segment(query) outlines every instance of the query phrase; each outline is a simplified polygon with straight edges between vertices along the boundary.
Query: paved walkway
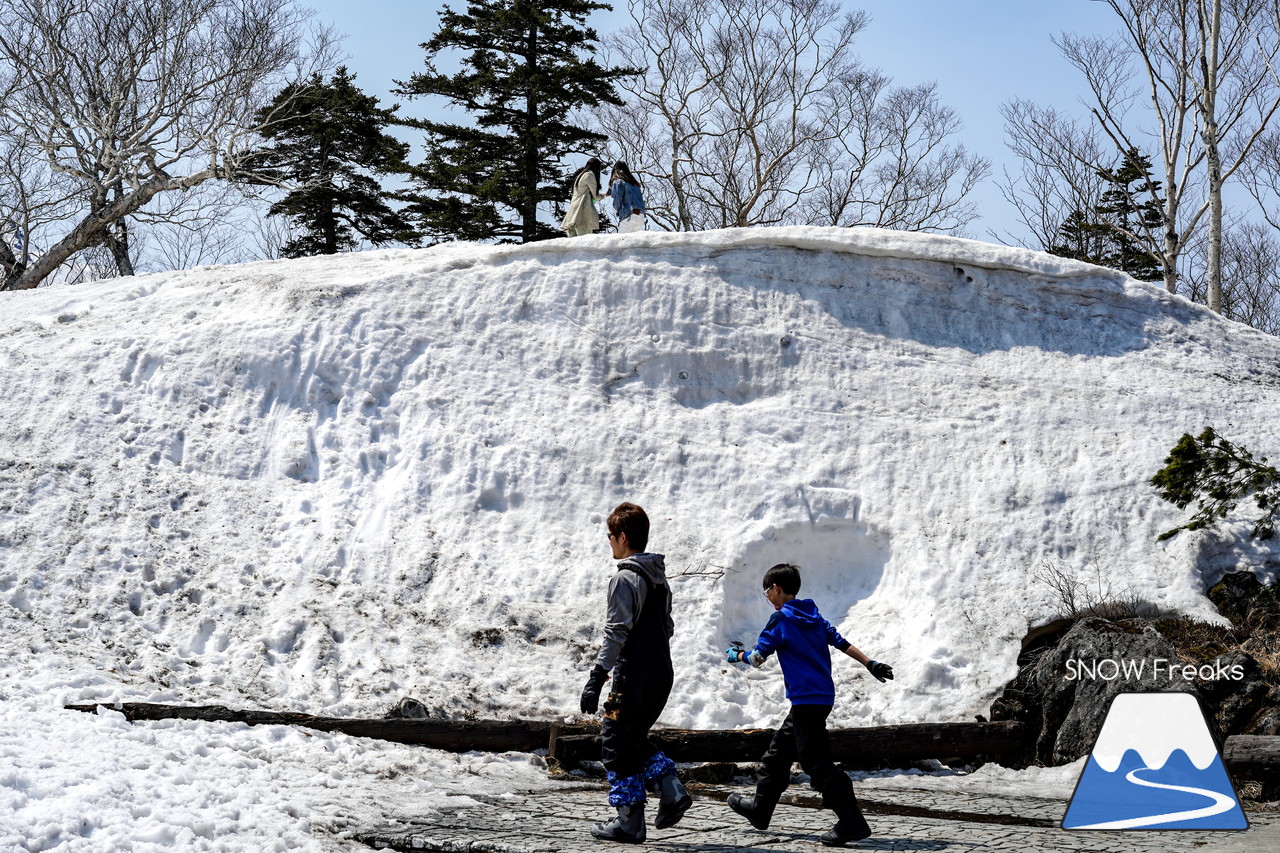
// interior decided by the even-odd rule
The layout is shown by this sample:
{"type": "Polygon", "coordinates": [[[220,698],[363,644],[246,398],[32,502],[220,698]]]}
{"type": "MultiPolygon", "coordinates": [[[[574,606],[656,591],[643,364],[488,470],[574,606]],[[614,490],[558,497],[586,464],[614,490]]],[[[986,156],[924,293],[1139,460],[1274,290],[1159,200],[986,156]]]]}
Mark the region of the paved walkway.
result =
{"type": "MultiPolygon", "coordinates": [[[[968,851],[1022,853],[1061,851],[1068,853],[1173,853],[1180,850],[1207,853],[1273,853],[1280,850],[1280,814],[1248,814],[1250,829],[1243,832],[1148,831],[1068,832],[1057,827],[1065,807],[1062,801],[898,788],[880,788],[862,783],[855,788],[875,834],[870,839],[848,846],[852,851],[968,851]]],[[[592,785],[507,798],[361,834],[356,839],[379,849],[440,851],[444,853],[599,853],[603,850],[621,851],[638,848],[596,841],[588,834],[591,824],[611,817],[602,788],[592,785]]],[[[748,789],[693,786],[695,803],[677,827],[660,831],[651,827],[643,850],[655,853],[788,853],[815,853],[824,849],[816,838],[834,822],[833,814],[815,808],[816,797],[798,793],[778,808],[769,831],[756,831],[721,802],[729,791],[748,789]]]]}

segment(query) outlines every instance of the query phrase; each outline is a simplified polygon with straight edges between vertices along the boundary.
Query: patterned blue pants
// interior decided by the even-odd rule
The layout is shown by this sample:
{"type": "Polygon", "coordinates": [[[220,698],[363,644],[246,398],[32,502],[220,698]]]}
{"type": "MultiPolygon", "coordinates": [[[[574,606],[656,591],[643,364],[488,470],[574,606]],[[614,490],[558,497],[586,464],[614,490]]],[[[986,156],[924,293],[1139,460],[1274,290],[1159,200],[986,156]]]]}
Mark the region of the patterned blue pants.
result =
{"type": "Polygon", "coordinates": [[[656,752],[650,759],[645,768],[643,773],[620,778],[610,770],[607,775],[610,786],[608,801],[611,806],[622,806],[646,801],[646,786],[656,789],[657,782],[663,777],[676,772],[675,763],[661,752],[656,752]]]}

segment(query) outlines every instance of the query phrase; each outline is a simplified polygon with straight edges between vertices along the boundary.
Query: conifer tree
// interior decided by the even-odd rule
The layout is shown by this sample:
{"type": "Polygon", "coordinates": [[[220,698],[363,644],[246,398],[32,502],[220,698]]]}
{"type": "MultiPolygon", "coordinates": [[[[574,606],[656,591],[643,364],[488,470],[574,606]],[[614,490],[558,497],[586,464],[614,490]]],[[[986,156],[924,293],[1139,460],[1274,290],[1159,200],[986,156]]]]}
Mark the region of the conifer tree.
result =
{"type": "Polygon", "coordinates": [[[469,113],[473,125],[418,120],[411,125],[427,130],[426,159],[411,172],[419,190],[408,210],[417,217],[423,231],[435,238],[529,242],[563,235],[557,228],[537,219],[540,205],[567,200],[562,159],[571,154],[588,155],[607,137],[569,122],[575,110],[604,103],[620,104],[613,82],[637,70],[603,68],[594,60],[596,32],[584,23],[590,12],[612,8],[595,0],[470,0],[465,14],[443,8],[440,30],[425,44],[427,70],[399,83],[398,93],[411,97],[442,96],[469,113]],[[461,69],[451,76],[438,72],[436,62],[445,51],[462,51],[461,69]]]}
{"type": "Polygon", "coordinates": [[[1161,279],[1162,273],[1158,260],[1143,246],[1144,242],[1163,239],[1163,200],[1159,195],[1161,184],[1151,176],[1151,160],[1135,148],[1130,148],[1117,168],[1099,170],[1098,175],[1110,186],[1090,212],[1075,210],[1067,217],[1059,231],[1060,242],[1049,249],[1051,253],[1118,269],[1144,282],[1161,279]]]}
{"type": "Polygon", "coordinates": [[[395,108],[383,109],[375,97],[364,94],[354,83],[355,76],[342,66],[327,83],[317,73],[303,86],[287,86],[262,113],[263,136],[273,144],[261,151],[259,171],[275,179],[298,186],[270,207],[270,214],[287,216],[300,230],[299,235],[280,248],[286,258],[348,251],[357,247],[361,238],[375,245],[415,241],[417,237],[407,219],[388,204],[389,196],[376,177],[405,171],[409,146],[384,132],[394,118],[395,108]]]}

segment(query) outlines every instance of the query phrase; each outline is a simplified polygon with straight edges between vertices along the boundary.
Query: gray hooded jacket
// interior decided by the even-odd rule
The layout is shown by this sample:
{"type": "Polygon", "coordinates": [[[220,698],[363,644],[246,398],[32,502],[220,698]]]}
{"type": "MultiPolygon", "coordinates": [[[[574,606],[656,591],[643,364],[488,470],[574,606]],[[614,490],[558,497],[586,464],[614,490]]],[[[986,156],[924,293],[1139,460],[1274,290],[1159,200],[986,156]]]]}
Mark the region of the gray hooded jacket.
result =
{"type": "MultiPolygon", "coordinates": [[[[641,552],[617,563],[618,571],[610,580],[604,638],[596,663],[611,672],[617,664],[619,656],[631,629],[643,608],[648,591],[648,585],[668,586],[663,555],[641,552]]],[[[674,634],[674,624],[671,614],[671,594],[667,595],[666,629],[668,638],[674,634]]]]}

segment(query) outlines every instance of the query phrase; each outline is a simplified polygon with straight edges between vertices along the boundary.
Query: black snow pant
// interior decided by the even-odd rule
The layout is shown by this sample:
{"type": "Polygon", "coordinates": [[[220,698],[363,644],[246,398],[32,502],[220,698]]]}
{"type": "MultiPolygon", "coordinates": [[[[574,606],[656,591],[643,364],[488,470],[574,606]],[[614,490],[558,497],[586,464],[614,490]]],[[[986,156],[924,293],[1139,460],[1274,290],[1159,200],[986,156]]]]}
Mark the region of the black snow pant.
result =
{"type": "Polygon", "coordinates": [[[865,823],[848,776],[836,766],[831,757],[830,739],[825,723],[832,710],[831,705],[793,705],[791,711],[775,733],[763,758],[754,803],[766,813],[771,813],[789,784],[792,764],[798,760],[804,772],[809,775],[811,787],[821,793],[824,807],[833,810],[842,822],[865,823]]]}
{"type": "Polygon", "coordinates": [[[639,667],[626,667],[621,677],[622,704],[616,719],[606,717],[601,724],[602,762],[606,770],[621,779],[642,774],[648,762],[659,751],[649,738],[649,731],[663,711],[672,687],[673,676],[668,664],[639,671],[639,667]]]}

